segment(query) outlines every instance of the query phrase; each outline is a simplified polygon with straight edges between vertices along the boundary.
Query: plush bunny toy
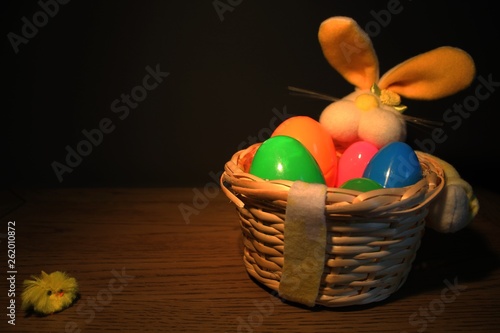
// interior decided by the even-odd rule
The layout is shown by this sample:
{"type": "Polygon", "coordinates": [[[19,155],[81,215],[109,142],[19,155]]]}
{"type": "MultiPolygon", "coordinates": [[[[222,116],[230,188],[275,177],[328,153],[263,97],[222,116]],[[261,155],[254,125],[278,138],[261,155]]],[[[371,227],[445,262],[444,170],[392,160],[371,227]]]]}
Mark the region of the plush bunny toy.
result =
{"type": "MultiPolygon", "coordinates": [[[[339,151],[343,150],[354,142],[361,140],[370,142],[379,148],[393,141],[404,141],[406,137],[406,122],[403,113],[405,106],[401,104],[401,96],[411,99],[431,100],[449,96],[469,86],[475,76],[475,65],[470,55],[460,49],[447,46],[437,48],[409,59],[394,67],[380,77],[378,60],[369,36],[364,32],[354,20],[348,17],[335,16],[326,20],[320,25],[318,37],[325,58],[333,68],[355,87],[354,92],[343,98],[328,105],[320,115],[319,121],[330,133],[339,151]]],[[[437,198],[431,203],[426,223],[430,227],[440,232],[455,232],[467,226],[477,213],[479,205],[469,184],[463,180],[453,166],[442,160],[427,154],[441,165],[445,173],[446,186],[437,198]]]]}

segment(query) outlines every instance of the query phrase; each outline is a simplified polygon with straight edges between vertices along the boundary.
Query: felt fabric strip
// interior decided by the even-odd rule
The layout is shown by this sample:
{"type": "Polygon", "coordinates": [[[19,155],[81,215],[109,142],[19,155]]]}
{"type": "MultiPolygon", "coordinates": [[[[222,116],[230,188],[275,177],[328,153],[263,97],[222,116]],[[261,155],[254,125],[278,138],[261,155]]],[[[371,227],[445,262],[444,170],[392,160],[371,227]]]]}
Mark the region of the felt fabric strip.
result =
{"type": "Polygon", "coordinates": [[[284,299],[300,303],[311,307],[315,305],[315,301],[317,297],[321,278],[324,270],[326,238],[325,205],[327,185],[295,181],[289,190],[287,202],[284,233],[284,261],[282,274],[279,287],[279,295],[284,299]]]}

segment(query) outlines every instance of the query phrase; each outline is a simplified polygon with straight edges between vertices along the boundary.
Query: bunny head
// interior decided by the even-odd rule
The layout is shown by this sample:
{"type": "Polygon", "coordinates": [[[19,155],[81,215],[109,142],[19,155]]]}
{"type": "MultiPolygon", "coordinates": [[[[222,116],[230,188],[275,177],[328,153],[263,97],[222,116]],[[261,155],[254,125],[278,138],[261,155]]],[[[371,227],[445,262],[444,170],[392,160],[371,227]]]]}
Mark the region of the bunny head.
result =
{"type": "Polygon", "coordinates": [[[475,65],[470,55],[460,49],[447,46],[437,48],[409,59],[392,68],[380,78],[378,59],[369,37],[354,20],[348,17],[336,16],[323,21],[318,32],[319,42],[325,57],[329,64],[351,84],[355,87],[354,92],[328,105],[321,113],[319,121],[330,133],[340,152],[353,142],[362,140],[370,142],[379,148],[392,141],[404,141],[406,137],[406,121],[403,112],[406,108],[401,102],[401,96],[409,99],[431,100],[449,96],[469,86],[475,74],[475,65]]]}

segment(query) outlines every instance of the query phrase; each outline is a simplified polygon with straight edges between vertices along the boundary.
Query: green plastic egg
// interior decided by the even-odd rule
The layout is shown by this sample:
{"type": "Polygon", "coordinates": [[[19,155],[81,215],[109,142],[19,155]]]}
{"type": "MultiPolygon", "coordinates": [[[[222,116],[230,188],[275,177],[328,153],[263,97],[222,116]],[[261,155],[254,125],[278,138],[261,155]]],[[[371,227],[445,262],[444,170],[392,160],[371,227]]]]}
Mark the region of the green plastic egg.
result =
{"type": "Polygon", "coordinates": [[[318,164],[309,151],[298,140],[288,136],[279,135],[270,138],[263,142],[256,152],[250,168],[249,173],[265,180],[287,180],[294,181],[299,180],[310,183],[318,183],[325,184],[325,180],[318,164]]]}
{"type": "Polygon", "coordinates": [[[353,178],[351,179],[346,181],[339,187],[342,188],[356,190],[362,192],[367,192],[372,190],[381,189],[383,188],[383,186],[371,179],[365,178],[353,178]]]}

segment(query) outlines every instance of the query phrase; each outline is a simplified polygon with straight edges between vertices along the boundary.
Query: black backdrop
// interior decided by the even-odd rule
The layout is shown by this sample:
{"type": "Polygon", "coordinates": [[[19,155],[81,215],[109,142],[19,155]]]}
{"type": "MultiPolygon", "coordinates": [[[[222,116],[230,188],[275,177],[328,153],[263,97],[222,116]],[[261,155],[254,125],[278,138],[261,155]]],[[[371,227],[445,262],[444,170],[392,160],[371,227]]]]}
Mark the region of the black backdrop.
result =
{"type": "MultiPolygon", "coordinates": [[[[442,120],[444,113],[455,104],[478,101],[456,129],[446,122],[443,129],[448,139],[432,148],[433,153],[453,163],[462,175],[474,185],[496,188],[498,181],[498,106],[499,86],[491,86],[489,96],[480,100],[474,97],[484,80],[500,82],[498,67],[498,21],[491,1],[426,1],[422,0],[358,1],[254,1],[247,0],[190,1],[5,1],[2,8],[4,75],[2,118],[2,187],[29,186],[61,187],[72,186],[201,186],[210,182],[222,171],[224,164],[237,149],[260,139],[265,139],[278,121],[289,115],[307,115],[317,119],[327,103],[289,95],[286,86],[291,85],[327,93],[340,98],[354,89],[325,62],[317,41],[317,29],[322,20],[335,15],[351,16],[369,31],[379,58],[382,73],[409,57],[442,45],[459,46],[470,53],[476,61],[478,77],[467,90],[448,98],[430,102],[404,100],[409,107],[407,114],[433,120],[442,120]],[[68,149],[81,152],[81,158],[70,156],[67,162],[68,149]]],[[[409,126],[408,142],[412,144],[430,137],[430,132],[409,126]]]]}

